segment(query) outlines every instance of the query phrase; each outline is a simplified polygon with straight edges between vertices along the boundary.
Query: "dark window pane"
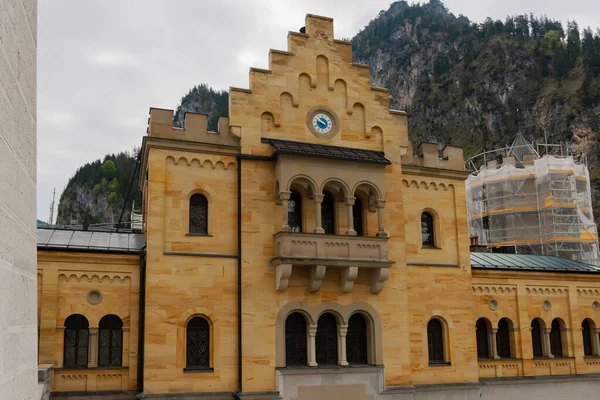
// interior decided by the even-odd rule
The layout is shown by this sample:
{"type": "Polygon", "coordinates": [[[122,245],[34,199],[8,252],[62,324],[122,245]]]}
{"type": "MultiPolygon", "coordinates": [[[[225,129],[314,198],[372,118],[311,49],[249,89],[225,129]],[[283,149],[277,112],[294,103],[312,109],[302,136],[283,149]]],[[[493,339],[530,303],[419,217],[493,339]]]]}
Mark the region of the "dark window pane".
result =
{"type": "Polygon", "coordinates": [[[435,247],[434,236],[433,216],[426,212],[422,213],[421,220],[422,242],[423,247],[435,247]]]}
{"type": "Polygon", "coordinates": [[[323,195],[324,195],[322,204],[321,205],[321,211],[322,227],[326,234],[335,234],[335,201],[333,196],[328,192],[324,192],[323,195]]]}
{"type": "Polygon", "coordinates": [[[288,224],[293,232],[302,232],[302,197],[300,193],[292,189],[290,199],[288,202],[288,224]]]}
{"type": "Polygon", "coordinates": [[[317,331],[315,339],[316,345],[316,360],[319,365],[334,365],[338,364],[337,332],[337,322],[334,316],[330,313],[326,313],[319,318],[317,326],[317,331]]]}
{"type": "Polygon", "coordinates": [[[89,324],[86,318],[79,314],[74,314],[65,319],[63,367],[86,367],[88,360],[88,330],[89,324]]]}
{"type": "Polygon", "coordinates": [[[363,212],[362,201],[360,197],[356,196],[355,198],[355,202],[353,206],[353,217],[354,229],[358,236],[364,236],[364,231],[363,212]]]}
{"type": "Polygon", "coordinates": [[[542,344],[542,339],[541,335],[542,335],[540,323],[537,319],[534,319],[531,324],[531,327],[533,355],[535,357],[543,357],[542,344]]]}
{"type": "Polygon", "coordinates": [[[210,334],[208,321],[201,317],[196,317],[188,322],[186,337],[187,335],[186,346],[186,364],[188,368],[209,368],[210,359],[209,348],[209,338],[210,334]]]}
{"type": "Polygon", "coordinates": [[[117,315],[107,315],[100,320],[99,327],[98,358],[98,366],[121,366],[122,360],[122,321],[117,315]]]}
{"type": "Polygon", "coordinates": [[[476,333],[477,349],[478,359],[485,359],[489,358],[489,350],[488,333],[488,329],[486,321],[482,317],[476,321],[476,333]]]}
{"type": "Polygon", "coordinates": [[[189,224],[189,229],[190,233],[194,233],[207,234],[208,232],[207,228],[208,212],[208,205],[206,197],[200,194],[196,194],[190,197],[189,224]]]}
{"type": "Polygon", "coordinates": [[[429,359],[430,363],[437,363],[445,361],[444,356],[443,333],[443,329],[441,321],[437,319],[431,319],[428,324],[427,329],[428,339],[428,343],[429,359]]]}
{"type": "Polygon", "coordinates": [[[584,349],[584,355],[587,356],[593,356],[591,329],[588,321],[587,319],[583,321],[582,326],[582,330],[584,349]]]}
{"type": "Polygon", "coordinates": [[[367,347],[367,326],[365,318],[359,314],[354,314],[350,319],[348,325],[348,330],[346,339],[347,361],[350,364],[368,364],[367,347]]]}
{"type": "Polygon", "coordinates": [[[293,313],[287,317],[285,327],[286,359],[286,365],[290,366],[307,365],[307,334],[306,321],[303,315],[299,313],[293,313]]]}
{"type": "Polygon", "coordinates": [[[557,358],[563,357],[562,346],[561,330],[559,321],[555,318],[552,322],[550,335],[551,353],[557,358]]]}
{"type": "Polygon", "coordinates": [[[508,322],[504,317],[499,321],[498,330],[496,334],[497,346],[497,351],[498,355],[502,358],[511,358],[510,347],[510,339],[509,326],[508,322]]]}

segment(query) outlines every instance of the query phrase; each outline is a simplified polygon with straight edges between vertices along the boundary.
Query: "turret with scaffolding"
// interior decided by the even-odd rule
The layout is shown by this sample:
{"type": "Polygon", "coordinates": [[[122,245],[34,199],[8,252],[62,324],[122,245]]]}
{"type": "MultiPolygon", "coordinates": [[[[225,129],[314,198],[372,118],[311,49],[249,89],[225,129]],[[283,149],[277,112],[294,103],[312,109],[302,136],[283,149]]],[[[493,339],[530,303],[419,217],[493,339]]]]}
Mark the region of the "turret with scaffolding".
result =
{"type": "Polygon", "coordinates": [[[510,147],[487,151],[466,160],[465,167],[472,172],[466,182],[467,201],[470,235],[493,252],[524,254],[552,255],[599,265],[598,240],[592,209],[589,173],[585,162],[576,162],[566,146],[551,144],[530,144],[520,132],[510,147]]]}

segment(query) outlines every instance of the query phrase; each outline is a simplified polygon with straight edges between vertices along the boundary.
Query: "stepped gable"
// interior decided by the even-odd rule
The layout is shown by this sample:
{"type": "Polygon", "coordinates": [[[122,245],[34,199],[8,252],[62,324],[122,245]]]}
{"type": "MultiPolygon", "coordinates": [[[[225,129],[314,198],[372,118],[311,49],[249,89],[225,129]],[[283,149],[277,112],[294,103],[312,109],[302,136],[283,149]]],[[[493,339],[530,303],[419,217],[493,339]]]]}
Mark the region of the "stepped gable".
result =
{"type": "Polygon", "coordinates": [[[353,63],[351,43],[334,39],[333,19],[309,14],[306,18],[304,32],[288,32],[288,51],[269,50],[269,70],[251,68],[249,75],[249,89],[230,88],[229,107],[231,133],[241,138],[242,152],[269,156],[273,151],[267,143],[261,143],[261,138],[266,138],[358,148],[385,152],[385,156],[393,163],[400,163],[400,157],[405,153],[408,143],[406,112],[389,110],[389,95],[387,89],[372,87],[369,66],[353,63]],[[337,126],[335,134],[327,137],[319,137],[310,131],[308,120],[314,109],[323,109],[331,114],[337,126]]]}

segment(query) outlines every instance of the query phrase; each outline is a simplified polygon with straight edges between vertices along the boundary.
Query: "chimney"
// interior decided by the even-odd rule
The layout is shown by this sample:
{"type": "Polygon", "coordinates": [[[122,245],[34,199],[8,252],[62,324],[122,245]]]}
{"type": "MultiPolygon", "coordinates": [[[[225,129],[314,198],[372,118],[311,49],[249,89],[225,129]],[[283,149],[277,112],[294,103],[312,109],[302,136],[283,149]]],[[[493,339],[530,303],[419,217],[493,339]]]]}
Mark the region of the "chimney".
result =
{"type": "Polygon", "coordinates": [[[473,252],[488,252],[488,250],[487,246],[479,244],[479,237],[477,236],[470,236],[470,251],[473,252]]]}

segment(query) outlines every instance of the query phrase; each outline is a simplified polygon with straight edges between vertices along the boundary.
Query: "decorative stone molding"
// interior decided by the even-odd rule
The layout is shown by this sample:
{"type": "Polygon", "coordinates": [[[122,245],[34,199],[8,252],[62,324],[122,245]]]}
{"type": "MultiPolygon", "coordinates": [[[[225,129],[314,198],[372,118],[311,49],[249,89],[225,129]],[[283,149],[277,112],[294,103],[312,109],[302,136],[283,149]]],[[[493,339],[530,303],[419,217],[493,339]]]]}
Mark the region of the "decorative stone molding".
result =
{"type": "Polygon", "coordinates": [[[64,380],[73,380],[86,379],[88,375],[84,374],[59,374],[60,378],[64,380]]]}
{"type": "Polygon", "coordinates": [[[530,286],[526,288],[526,293],[532,295],[568,295],[568,287],[548,287],[540,286],[534,287],[530,286]]]}
{"type": "Polygon", "coordinates": [[[371,269],[371,289],[373,293],[379,293],[383,288],[383,284],[389,276],[387,270],[394,262],[387,259],[388,251],[388,238],[344,235],[330,235],[289,232],[280,232],[274,235],[276,244],[276,257],[271,259],[271,264],[276,267],[276,290],[282,291],[287,289],[293,268],[311,268],[311,274],[309,280],[309,292],[319,291],[326,268],[341,268],[341,292],[351,292],[359,268],[371,269]]]}
{"type": "Polygon", "coordinates": [[[542,308],[547,311],[549,311],[552,307],[552,305],[550,301],[549,300],[545,300],[542,304],[542,308]]]}
{"type": "Polygon", "coordinates": [[[473,285],[472,288],[474,294],[516,294],[517,289],[515,285],[494,285],[481,284],[477,285],[473,285]]]}
{"type": "Polygon", "coordinates": [[[600,309],[600,303],[599,301],[595,301],[592,303],[592,307],[594,311],[599,311],[600,309]]]}
{"type": "Polygon", "coordinates": [[[490,299],[488,303],[488,305],[489,309],[493,311],[497,310],[499,305],[497,300],[493,299],[490,299]]]}
{"type": "Polygon", "coordinates": [[[447,185],[443,183],[439,182],[429,181],[431,182],[411,180],[403,179],[402,182],[404,186],[408,188],[411,187],[419,189],[421,187],[426,189],[439,190],[447,191],[451,187],[455,187],[451,184],[447,185]]]}
{"type": "Polygon", "coordinates": [[[120,283],[124,283],[128,280],[131,280],[131,277],[129,273],[115,272],[101,272],[97,271],[93,272],[81,271],[68,271],[62,270],[59,274],[59,279],[62,278],[67,282],[75,281],[80,282],[83,280],[87,280],[87,282],[91,282],[95,280],[99,282],[107,281],[111,283],[119,282],[120,283]]]}
{"type": "Polygon", "coordinates": [[[93,290],[88,293],[86,298],[88,303],[92,305],[97,305],[101,303],[103,299],[101,292],[96,290],[93,290]]]}
{"type": "Polygon", "coordinates": [[[577,290],[577,294],[581,296],[591,296],[600,297],[600,289],[598,288],[594,288],[578,287],[577,290]]]}
{"type": "Polygon", "coordinates": [[[237,165],[233,162],[227,162],[227,164],[220,160],[218,160],[207,158],[200,159],[196,158],[188,159],[182,156],[177,159],[171,156],[167,156],[166,161],[167,164],[176,165],[190,166],[194,166],[199,168],[203,168],[218,169],[231,170],[236,171],[237,165]]]}
{"type": "Polygon", "coordinates": [[[97,374],[96,377],[98,379],[121,379],[122,375],[123,374],[117,374],[104,373],[100,374],[97,374]]]}

